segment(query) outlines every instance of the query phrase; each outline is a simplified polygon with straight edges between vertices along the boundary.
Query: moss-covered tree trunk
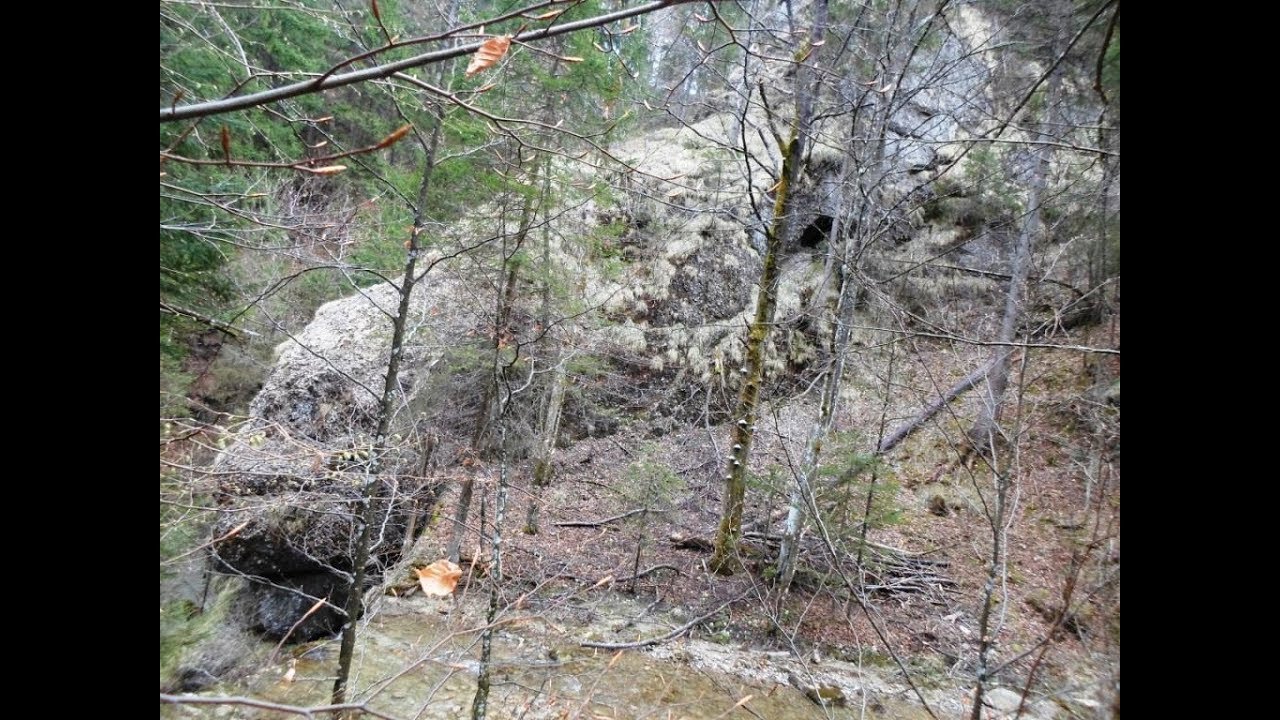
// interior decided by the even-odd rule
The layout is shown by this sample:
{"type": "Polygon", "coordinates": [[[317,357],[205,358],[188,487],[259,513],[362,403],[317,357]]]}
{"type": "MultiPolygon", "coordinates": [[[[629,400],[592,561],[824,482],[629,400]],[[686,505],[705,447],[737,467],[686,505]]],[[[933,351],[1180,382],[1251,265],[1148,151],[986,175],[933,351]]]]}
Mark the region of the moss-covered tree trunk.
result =
{"type": "MultiPolygon", "coordinates": [[[[535,448],[532,483],[524,530],[528,534],[537,534],[539,530],[539,515],[542,491],[552,483],[554,473],[552,459],[555,453],[567,378],[566,359],[561,351],[561,345],[552,329],[552,279],[555,273],[551,253],[551,236],[549,223],[544,222],[541,231],[541,266],[542,282],[539,321],[544,337],[542,342],[548,347],[545,354],[552,370],[547,384],[535,448]]],[[[544,210],[544,219],[549,215],[546,211],[551,201],[550,154],[544,158],[542,169],[542,183],[540,205],[544,210]]]]}
{"type": "Polygon", "coordinates": [[[552,371],[548,389],[548,396],[544,409],[533,468],[532,488],[525,525],[525,533],[536,535],[539,531],[539,512],[542,492],[553,482],[554,472],[552,463],[564,400],[567,375],[564,359],[555,358],[556,364],[552,371]]]}
{"type": "Polygon", "coordinates": [[[757,408],[764,376],[764,357],[776,309],[782,250],[794,227],[795,189],[800,175],[812,122],[814,96],[817,92],[816,59],[825,31],[827,15],[827,2],[820,0],[814,4],[814,21],[808,41],[795,55],[795,61],[800,67],[796,75],[796,107],[790,140],[781,144],[783,163],[775,192],[772,223],[766,234],[766,245],[754,319],[749,329],[746,347],[745,372],[734,416],[733,440],[724,480],[721,518],[718,528],[711,567],[716,573],[731,574],[740,567],[737,551],[741,528],[750,451],[756,430],[757,408]]]}

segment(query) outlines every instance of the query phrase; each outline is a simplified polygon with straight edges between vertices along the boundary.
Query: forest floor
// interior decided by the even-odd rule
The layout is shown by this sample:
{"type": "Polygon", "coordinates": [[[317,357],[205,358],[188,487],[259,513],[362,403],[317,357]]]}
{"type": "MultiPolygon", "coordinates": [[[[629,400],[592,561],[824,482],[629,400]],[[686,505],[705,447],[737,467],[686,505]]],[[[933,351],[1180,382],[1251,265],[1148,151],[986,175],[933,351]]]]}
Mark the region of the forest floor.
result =
{"type": "MultiPolygon", "coordinates": [[[[529,466],[510,467],[511,489],[504,522],[505,602],[539,604],[550,613],[558,603],[614,593],[632,596],[656,612],[675,608],[691,620],[710,614],[681,635],[763,652],[786,651],[794,656],[865,662],[908,671],[920,683],[951,683],[976,674],[984,589],[991,574],[995,475],[984,461],[956,463],[960,427],[952,416],[924,428],[877,465],[872,518],[863,564],[855,563],[870,474],[821,478],[826,542],[809,521],[797,580],[790,592],[780,593],[768,580],[785,509],[787,483],[814,414],[809,402],[778,406],[761,426],[752,466],[769,469],[748,492],[744,521],[743,570],[727,577],[707,568],[719,515],[728,428],[692,428],[659,434],[643,423],[625,425],[613,435],[579,441],[557,453],[555,483],[542,491],[539,533],[520,532],[532,494],[529,466]],[[908,570],[885,567],[885,558],[907,562],[908,570]],[[853,594],[864,583],[881,589],[853,594]]],[[[1090,374],[1077,357],[1043,354],[1027,361],[1015,477],[1007,496],[1008,522],[998,531],[1006,551],[996,574],[990,636],[995,640],[989,667],[1009,663],[996,677],[996,685],[1031,688],[1042,697],[1110,686],[1109,665],[1119,654],[1119,491],[1118,410],[1090,398],[1090,374]]],[[[498,467],[473,465],[481,506],[473,503],[463,560],[489,557],[479,532],[491,521],[498,467]]],[[[458,483],[450,483],[433,526],[414,552],[415,558],[444,557],[458,483]]],[[[484,571],[484,561],[464,563],[464,588],[481,591],[472,574],[484,571]]],[[[648,640],[622,625],[608,642],[622,643],[648,640]]],[[[846,413],[837,426],[868,421],[846,413]]],[[[938,367],[954,360],[938,356],[938,367]]]]}

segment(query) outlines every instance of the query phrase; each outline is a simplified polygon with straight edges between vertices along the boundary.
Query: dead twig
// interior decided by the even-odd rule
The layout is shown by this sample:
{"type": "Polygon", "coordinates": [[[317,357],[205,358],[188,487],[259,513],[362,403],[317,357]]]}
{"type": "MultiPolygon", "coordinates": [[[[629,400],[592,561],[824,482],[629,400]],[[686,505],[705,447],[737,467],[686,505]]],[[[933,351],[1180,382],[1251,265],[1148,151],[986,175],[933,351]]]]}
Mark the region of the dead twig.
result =
{"type": "Polygon", "coordinates": [[[555,527],[600,527],[646,511],[657,512],[646,508],[638,508],[619,515],[599,520],[591,521],[569,521],[553,523],[555,527]]]}

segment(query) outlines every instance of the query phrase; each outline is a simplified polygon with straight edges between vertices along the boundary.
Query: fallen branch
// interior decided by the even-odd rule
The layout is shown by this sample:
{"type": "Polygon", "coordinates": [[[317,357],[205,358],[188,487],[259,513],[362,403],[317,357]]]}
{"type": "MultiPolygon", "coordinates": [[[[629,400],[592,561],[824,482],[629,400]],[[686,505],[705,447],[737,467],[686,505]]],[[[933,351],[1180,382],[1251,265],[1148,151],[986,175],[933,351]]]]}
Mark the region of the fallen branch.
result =
{"type": "Polygon", "coordinates": [[[599,527],[650,510],[647,508],[638,508],[616,516],[595,521],[571,521],[552,523],[557,527],[599,527]]]}
{"type": "Polygon", "coordinates": [[[616,579],[616,582],[623,582],[640,579],[654,572],[665,569],[674,571],[678,575],[683,575],[680,569],[671,565],[660,564],[652,566],[634,575],[616,579]]]}
{"type": "Polygon", "coordinates": [[[714,546],[712,542],[704,538],[698,537],[687,537],[679,533],[673,533],[669,536],[669,540],[675,548],[693,550],[701,552],[709,552],[713,550],[714,546]]]}
{"type": "Polygon", "coordinates": [[[325,714],[353,710],[385,720],[398,720],[394,717],[369,708],[365,703],[347,703],[308,707],[281,704],[247,697],[213,697],[172,695],[161,693],[160,698],[161,703],[176,704],[215,705],[241,705],[314,718],[316,714],[325,714]]]}
{"type": "Polygon", "coordinates": [[[615,439],[611,437],[607,438],[617,447],[623,452],[626,457],[632,457],[632,453],[624,446],[615,439]]]}
{"type": "Polygon", "coordinates": [[[989,361],[948,390],[934,403],[923,410],[910,420],[897,428],[881,442],[876,451],[877,455],[887,453],[940,411],[961,394],[970,389],[987,376],[995,363],[989,361]]]}
{"type": "Polygon", "coordinates": [[[754,588],[749,589],[722,603],[712,610],[695,618],[665,635],[646,640],[624,643],[605,643],[586,641],[578,643],[582,647],[615,650],[632,649],[656,645],[678,637],[699,624],[714,616],[726,607],[746,597],[754,588]]]}

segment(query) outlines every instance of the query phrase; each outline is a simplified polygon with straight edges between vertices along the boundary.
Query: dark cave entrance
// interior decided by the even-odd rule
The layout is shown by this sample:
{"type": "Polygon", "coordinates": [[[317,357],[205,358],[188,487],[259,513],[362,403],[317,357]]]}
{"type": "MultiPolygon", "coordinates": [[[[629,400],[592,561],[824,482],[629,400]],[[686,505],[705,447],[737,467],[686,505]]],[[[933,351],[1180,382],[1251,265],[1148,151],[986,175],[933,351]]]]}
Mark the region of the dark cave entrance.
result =
{"type": "Polygon", "coordinates": [[[809,225],[805,227],[798,239],[798,247],[813,249],[817,248],[819,244],[827,240],[833,227],[834,220],[831,216],[823,215],[818,215],[809,225]]]}

